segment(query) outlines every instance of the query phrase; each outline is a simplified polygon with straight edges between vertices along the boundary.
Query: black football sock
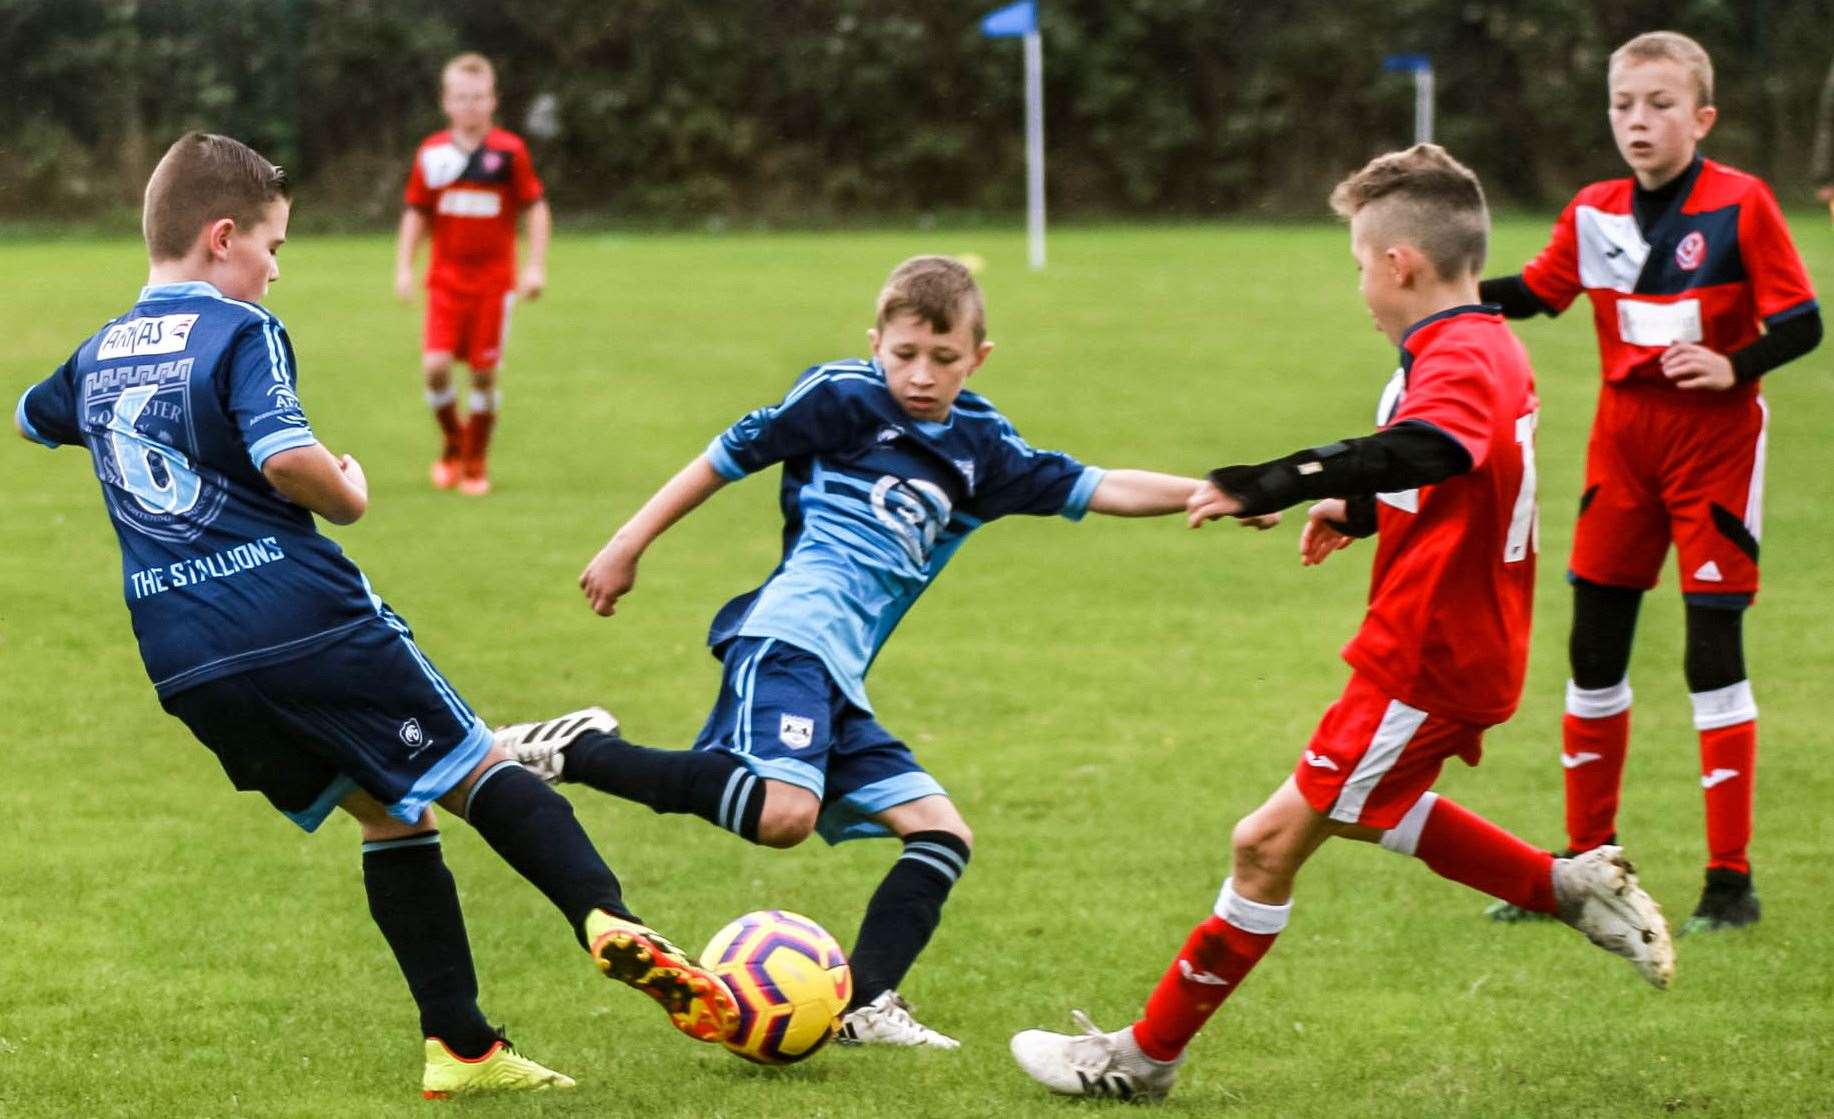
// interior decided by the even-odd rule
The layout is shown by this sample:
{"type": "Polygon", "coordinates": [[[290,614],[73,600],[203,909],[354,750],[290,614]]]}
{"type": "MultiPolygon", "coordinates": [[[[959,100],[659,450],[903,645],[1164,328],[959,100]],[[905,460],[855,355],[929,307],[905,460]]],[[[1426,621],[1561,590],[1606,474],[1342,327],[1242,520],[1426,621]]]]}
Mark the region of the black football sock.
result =
{"type": "Polygon", "coordinates": [[[399,839],[370,842],[363,845],[364,882],[371,915],[389,944],[418,1007],[423,1036],[440,1038],[456,1055],[472,1058],[482,1056],[498,1038],[477,1005],[478,986],[455,883],[442,858],[438,832],[430,831],[399,839]]]}
{"type": "Polygon", "coordinates": [[[591,843],[567,799],[515,763],[506,761],[485,773],[473,787],[465,811],[467,820],[509,865],[545,895],[565,916],[577,939],[585,946],[583,923],[593,909],[603,909],[616,916],[637,920],[624,905],[618,879],[591,843]]]}
{"type": "Polygon", "coordinates": [[[692,813],[755,844],[765,797],[764,783],[736,755],[720,750],[671,750],[638,746],[614,735],[588,731],[563,752],[562,780],[579,783],[647,806],[659,813],[692,813]]]}
{"type": "Polygon", "coordinates": [[[967,866],[971,848],[959,837],[943,830],[907,834],[901,853],[869,902],[850,960],[855,985],[849,1010],[865,1005],[884,992],[896,989],[939,925],[943,903],[967,866]]]}

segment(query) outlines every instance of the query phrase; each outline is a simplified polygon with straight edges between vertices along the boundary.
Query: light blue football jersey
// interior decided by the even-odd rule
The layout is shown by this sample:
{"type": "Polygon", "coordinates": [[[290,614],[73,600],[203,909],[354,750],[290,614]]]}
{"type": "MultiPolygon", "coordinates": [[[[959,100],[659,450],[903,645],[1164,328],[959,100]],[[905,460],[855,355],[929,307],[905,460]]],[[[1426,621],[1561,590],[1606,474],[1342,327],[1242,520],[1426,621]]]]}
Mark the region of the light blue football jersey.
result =
{"type": "Polygon", "coordinates": [[[1082,517],[1104,472],[1063,454],[1031,448],[991,403],[975,393],[963,391],[946,422],[919,421],[907,414],[892,396],[877,361],[844,360],[807,369],[782,402],[749,413],[711,442],[706,454],[720,476],[734,481],[778,463],[783,465],[780,501],[785,523],[782,561],[761,587],[728,602],[714,619],[708,639],[716,652],[737,636],[776,638],[818,655],[851,702],[871,711],[863,680],[884,641],[972,531],[1009,513],[1082,517]]]}

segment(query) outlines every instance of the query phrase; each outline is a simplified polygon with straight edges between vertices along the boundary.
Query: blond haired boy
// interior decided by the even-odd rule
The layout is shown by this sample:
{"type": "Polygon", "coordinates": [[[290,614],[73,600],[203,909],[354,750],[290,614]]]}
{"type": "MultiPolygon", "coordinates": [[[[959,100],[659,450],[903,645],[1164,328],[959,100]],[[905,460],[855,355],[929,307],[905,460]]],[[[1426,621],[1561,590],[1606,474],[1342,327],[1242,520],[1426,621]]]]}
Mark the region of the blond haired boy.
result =
{"type": "Polygon", "coordinates": [[[190,132],[172,145],[153,172],[145,194],[144,231],[150,259],[148,281],[131,307],[81,344],[58,370],[20,396],[14,419],[21,436],[48,447],[86,446],[123,554],[124,591],[143,660],[163,707],[214,752],[236,789],[257,791],[306,832],[340,808],[361,825],[363,875],[370,911],[393,952],[421,1014],[426,1097],[572,1086],[572,1079],[518,1055],[484,1017],[456,888],[442,856],[434,803],[464,819],[514,868],[553,901],[601,970],[661,1001],[678,1029],[714,1041],[736,1022],[736,1008],[719,981],[629,914],[617,879],[592,847],[565,800],[514,764],[336,543],[317,532],[312,515],[349,525],[369,508],[366,477],[352,456],[335,457],[316,439],[299,398],[293,349],[284,325],[258,303],[280,273],[276,254],[286,239],[291,196],[282,170],[231,137],[190,132]]]}
{"type": "Polygon", "coordinates": [[[870,666],[896,626],[973,531],[1002,516],[1162,515],[1182,511],[1198,480],[1139,470],[1103,470],[1027,444],[991,402],[965,387],[991,353],[981,292],[968,269],[952,258],[929,256],[906,260],[892,272],[877,300],[869,359],[834,360],[806,369],[781,402],[753,411],[728,427],[624,524],[584,569],[579,583],[595,612],[609,616],[635,585],[639,559],[658,536],[726,485],[781,464],[783,560],[758,588],[727,603],[714,620],[708,643],[724,667],[720,694],[692,750],[651,749],[576,724],[591,711],[500,732],[499,741],[544,778],[584,783],[663,812],[693,814],[763,847],[788,848],[817,833],[830,843],[894,835],[901,851],[869,902],[850,955],[855,991],[840,1034],[842,1043],[955,1049],[956,1040],[917,1021],[897,989],[938,926],[944,904],[970,862],[972,834],[954,802],[906,744],[877,722],[864,682],[870,666]]]}
{"type": "MultiPolygon", "coordinates": [[[[1603,375],[1569,568],[1574,604],[1562,754],[1569,853],[1613,843],[1633,698],[1627,674],[1640,601],[1656,583],[1672,542],[1677,553],[1687,632],[1684,666],[1698,737],[1708,852],[1704,891],[1683,933],[1748,926],[1760,917],[1749,864],[1757,711],[1744,660],[1741,618],[1756,596],[1768,414],[1758,379],[1817,346],[1823,329],[1813,290],[1772,193],[1760,179],[1701,156],[1697,148],[1716,122],[1712,65],[1704,48],[1686,36],[1664,30],[1636,36],[1612,54],[1608,72],[1608,115],[1617,146],[1632,175],[1583,187],[1562,213],[1547,246],[1519,275],[1486,280],[1480,290],[1510,318],[1563,312],[1582,291],[1591,299],[1603,375]]],[[[1517,907],[1492,906],[1498,920],[1524,917],[1517,907]]]]}
{"type": "Polygon", "coordinates": [[[523,139],[492,123],[497,103],[493,67],[481,54],[465,53],[452,58],[442,71],[442,107],[450,126],[425,138],[417,150],[404,195],[405,208],[398,228],[395,289],[401,300],[412,299],[414,255],[421,240],[431,235],[422,362],[427,401],[441,430],[442,448],[430,471],[434,486],[476,496],[490,492],[487,453],[502,398],[495,384],[515,298],[537,299],[545,287],[545,262],[551,227],[549,208],[523,139]],[[468,415],[461,421],[450,371],[455,360],[463,360],[471,370],[468,415]],[[518,278],[516,271],[517,217],[527,216],[529,260],[518,278]]]}
{"type": "Polygon", "coordinates": [[[1365,841],[1418,858],[1437,874],[1532,910],[1558,916],[1601,947],[1629,959],[1650,983],[1664,988],[1673,974],[1667,926],[1617,847],[1558,861],[1430,789],[1448,759],[1478,764],[1485,728],[1508,719],[1519,699],[1526,663],[1536,551],[1533,442],[1538,406],[1526,354],[1493,308],[1477,303],[1477,279],[1487,244],[1488,215],[1476,176],[1431,144],[1379,157],[1337,186],[1331,203],[1348,220],[1362,296],[1378,329],[1400,348],[1400,368],[1381,397],[1375,434],[1328,444],[1267,463],[1219,468],[1188,505],[1192,526],[1223,516],[1267,516],[1301,499],[1316,498],[1300,541],[1304,563],[1320,563],[1360,535],[1378,534],[1367,613],[1343,655],[1354,670],[1342,696],[1326,713],[1288,780],[1233,829],[1233,867],[1210,916],[1196,926],[1131,1027],[1103,1033],[1077,1010],[1080,1036],[1028,1029],[1012,1038],[1012,1055],[1027,1074],[1059,1094],[1150,1100],[1170,1091],[1189,1041],[1242,983],[1288,923],[1296,874],[1321,844],[1334,837],[1365,841]]]}

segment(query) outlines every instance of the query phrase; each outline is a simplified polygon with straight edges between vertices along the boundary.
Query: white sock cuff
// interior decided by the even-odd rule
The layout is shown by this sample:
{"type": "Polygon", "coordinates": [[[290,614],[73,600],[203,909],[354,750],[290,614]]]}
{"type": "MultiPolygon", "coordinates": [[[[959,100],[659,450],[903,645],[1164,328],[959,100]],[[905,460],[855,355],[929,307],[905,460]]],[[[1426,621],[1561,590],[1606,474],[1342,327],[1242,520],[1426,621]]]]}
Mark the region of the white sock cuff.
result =
{"type": "Polygon", "coordinates": [[[424,394],[429,407],[436,409],[452,404],[456,399],[456,390],[449,384],[446,388],[437,390],[428,388],[424,394]]]}
{"type": "Polygon", "coordinates": [[[1237,928],[1247,932],[1265,935],[1277,934],[1286,928],[1292,907],[1291,901],[1282,905],[1270,905],[1246,899],[1234,892],[1231,878],[1225,880],[1214,909],[1215,915],[1237,928]]]}
{"type": "Polygon", "coordinates": [[[1380,838],[1380,845],[1387,850],[1409,857],[1415,856],[1422,831],[1439,798],[1438,794],[1428,791],[1420,797],[1396,826],[1383,832],[1380,838]]]}
{"type": "Polygon", "coordinates": [[[1630,709],[1632,705],[1633,694],[1627,678],[1615,684],[1602,689],[1581,689],[1570,679],[1567,684],[1566,701],[1566,713],[1580,718],[1599,719],[1614,716],[1630,709]]]}
{"type": "Polygon", "coordinates": [[[1734,684],[1707,692],[1690,693],[1694,716],[1694,723],[1697,730],[1717,729],[1755,720],[1759,714],[1749,680],[1742,680],[1734,684]]]}
{"type": "Polygon", "coordinates": [[[499,409],[501,398],[500,389],[482,390],[472,389],[469,394],[468,401],[468,407],[471,413],[486,412],[494,412],[499,409]]]}

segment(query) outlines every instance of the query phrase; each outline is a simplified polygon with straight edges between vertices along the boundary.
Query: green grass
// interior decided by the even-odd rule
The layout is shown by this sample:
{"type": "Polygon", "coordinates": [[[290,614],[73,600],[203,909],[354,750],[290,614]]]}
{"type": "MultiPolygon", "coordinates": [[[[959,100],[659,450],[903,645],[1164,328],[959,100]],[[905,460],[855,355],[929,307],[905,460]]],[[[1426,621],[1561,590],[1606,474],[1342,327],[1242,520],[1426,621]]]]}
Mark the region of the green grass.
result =
{"type": "MultiPolygon", "coordinates": [[[[317,433],[368,466],[374,507],[361,524],[333,532],[475,706],[496,722],[606,701],[640,742],[686,744],[713,698],[718,676],[700,641],[712,610],[768,571],[778,548],[774,476],[726,491],[652,549],[637,590],[610,622],[587,612],[572,580],[611,529],[727,421],[776,395],[809,362],[862,352],[872,297],[889,265],[917,250],[982,253],[996,355],[974,381],[1032,440],[1100,463],[1194,471],[1365,430],[1395,356],[1362,313],[1341,228],[1236,226],[1073,230],[1053,237],[1050,270],[1028,274],[1019,235],[1008,233],[564,237],[554,248],[550,295],[516,312],[493,497],[477,502],[427,490],[432,431],[416,384],[418,313],[391,301],[385,239],[299,239],[270,302],[291,328],[317,433]]],[[[1370,549],[1301,571],[1292,524],[1267,535],[1095,518],[1000,523],[977,536],[889,645],[871,680],[880,713],[956,796],[978,837],[975,862],[905,990],[928,1021],[964,1040],[958,1055],[832,1052],[794,1070],[763,1071],[675,1036],[649,1002],[595,978],[554,913],[461,823],[445,829],[492,1015],[533,1055],[579,1077],[576,1093],[464,1104],[475,1115],[783,1116],[1067,1116],[1010,1065],[1005,1038],[1026,1025],[1065,1026],[1072,1005],[1118,1025],[1130,1016],[1225,874],[1228,829],[1280,780],[1347,673],[1336,653],[1359,619],[1370,549]]],[[[0,1116],[420,1115],[415,1012],[364,907],[354,827],[342,818],[307,838],[252,796],[234,796],[209,755],[160,710],[140,668],[121,601],[119,559],[82,453],[8,450],[0,518],[0,744],[0,1116]]],[[[1834,545],[1825,511],[1834,397],[1826,349],[1776,376],[1764,596],[1750,627],[1750,660],[1764,714],[1756,860],[1767,917],[1752,933],[1683,943],[1677,987],[1663,995],[1562,928],[1489,926],[1480,899],[1380,850],[1330,846],[1306,869],[1289,933],[1196,1045],[1171,1113],[1243,1116],[1804,1115],[1834,1113],[1834,909],[1826,866],[1834,788],[1826,753],[1834,545]]],[[[1537,640],[1522,715],[1490,735],[1481,770],[1450,769],[1441,788],[1539,843],[1560,838],[1557,745],[1567,601],[1561,578],[1597,374],[1587,314],[1522,326],[1541,378],[1543,534],[1537,640]]],[[[573,800],[642,914],[690,944],[748,909],[780,905],[813,914],[847,939],[893,850],[884,842],[755,851],[702,824],[575,791],[573,800]]],[[[1672,572],[1647,605],[1633,676],[1639,699],[1622,828],[1649,886],[1674,914],[1692,906],[1702,863],[1700,801],[1672,572]]],[[[0,382],[8,403],[136,292],[144,268],[134,242],[65,240],[0,245],[0,301],[14,309],[0,382]]],[[[1504,267],[1527,258],[1546,229],[1536,220],[1503,226],[1492,258],[1504,267]]],[[[1796,226],[1823,290],[1834,290],[1834,247],[1816,218],[1796,226]]]]}

